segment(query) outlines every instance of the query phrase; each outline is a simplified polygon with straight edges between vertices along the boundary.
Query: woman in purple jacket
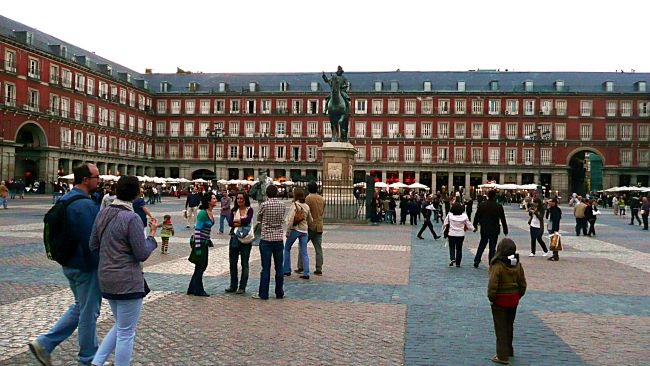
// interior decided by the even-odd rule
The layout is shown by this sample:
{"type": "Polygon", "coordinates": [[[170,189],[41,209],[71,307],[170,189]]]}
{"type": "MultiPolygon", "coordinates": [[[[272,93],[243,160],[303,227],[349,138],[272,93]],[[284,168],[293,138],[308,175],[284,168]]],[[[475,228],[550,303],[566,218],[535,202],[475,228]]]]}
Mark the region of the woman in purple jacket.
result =
{"type": "Polygon", "coordinates": [[[250,200],[247,192],[239,192],[228,219],[228,223],[231,228],[231,236],[229,248],[230,277],[231,279],[229,287],[224,290],[228,293],[236,292],[238,294],[244,294],[247,285],[249,273],[249,261],[252,245],[248,233],[253,230],[251,223],[253,218],[253,210],[250,206],[250,200]],[[238,282],[238,261],[240,256],[242,269],[241,278],[238,282]]]}
{"type": "Polygon", "coordinates": [[[142,264],[158,246],[154,238],[157,222],[152,218],[148,237],[143,236],[143,224],[139,216],[134,212],[132,203],[140,193],[139,182],[136,176],[122,176],[117,183],[116,198],[113,203],[98,214],[92,229],[89,246],[91,251],[99,251],[98,279],[102,296],[108,300],[115,319],[115,324],[104,338],[92,362],[93,365],[103,365],[110,354],[115,350],[115,366],[130,365],[133,348],[136,327],[144,297],[149,290],[144,279],[142,264]]]}

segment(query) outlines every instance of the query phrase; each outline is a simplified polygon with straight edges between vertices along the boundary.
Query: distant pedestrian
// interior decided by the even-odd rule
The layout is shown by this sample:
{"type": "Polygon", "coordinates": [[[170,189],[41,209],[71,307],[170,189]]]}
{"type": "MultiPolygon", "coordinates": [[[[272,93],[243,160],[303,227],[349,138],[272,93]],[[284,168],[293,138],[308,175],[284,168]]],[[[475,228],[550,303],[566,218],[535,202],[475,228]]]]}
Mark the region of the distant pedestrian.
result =
{"type": "Polygon", "coordinates": [[[650,199],[647,198],[649,197],[643,197],[642,202],[640,209],[640,211],[644,227],[643,230],[648,230],[649,225],[648,222],[648,218],[650,214],[650,199]]]}
{"type": "Polygon", "coordinates": [[[589,225],[587,236],[596,236],[595,228],[595,224],[597,220],[597,216],[601,214],[597,207],[596,201],[595,199],[591,199],[588,205],[585,210],[585,218],[589,225]]]}
{"type": "Polygon", "coordinates": [[[612,206],[614,214],[614,215],[618,215],[619,213],[619,201],[617,196],[614,196],[612,199],[612,206]]]}
{"type": "Polygon", "coordinates": [[[189,193],[186,199],[184,216],[185,216],[187,222],[186,224],[186,228],[194,227],[197,219],[197,213],[199,209],[199,206],[202,200],[202,196],[195,187],[193,188],[191,193],[189,193]]]}
{"type": "Polygon", "coordinates": [[[514,241],[505,237],[499,244],[495,255],[490,263],[487,295],[491,305],[496,339],[496,355],[492,357],[492,361],[502,364],[509,364],[509,358],[514,356],[514,350],[512,345],[514,333],[514,322],[519,301],[525,294],[527,285],[523,268],[519,260],[514,241]]]}
{"type": "Polygon", "coordinates": [[[473,210],[473,205],[474,201],[470,198],[468,198],[465,202],[465,210],[467,215],[471,222],[471,217],[473,210]]]}
{"type": "Polygon", "coordinates": [[[227,190],[224,188],[220,202],[221,206],[219,225],[219,234],[224,234],[224,222],[229,220],[228,219],[231,215],[231,209],[232,201],[228,194],[227,190]]]}
{"type": "Polygon", "coordinates": [[[174,236],[174,228],[173,224],[171,220],[171,215],[167,214],[168,215],[164,215],[163,222],[157,225],[157,228],[162,228],[160,235],[162,243],[161,248],[161,254],[167,254],[168,250],[170,237],[174,236]]]}
{"type": "Polygon", "coordinates": [[[396,210],[397,204],[395,201],[394,197],[392,195],[389,197],[388,208],[388,214],[390,218],[390,223],[392,224],[396,224],[396,210]]]}
{"type": "Polygon", "coordinates": [[[147,217],[153,220],[153,216],[146,206],[145,199],[144,201],[142,189],[140,195],[132,202],[132,206],[135,212],[140,218],[143,224],[143,227],[146,228],[147,226],[147,217]]]}
{"type": "Polygon", "coordinates": [[[480,242],[474,260],[474,267],[478,268],[480,262],[484,251],[489,242],[489,264],[494,255],[496,248],[498,236],[501,231],[500,222],[503,227],[503,232],[506,237],[508,234],[508,228],[503,207],[502,205],[496,202],[496,192],[492,190],[488,192],[488,199],[483,201],[478,207],[473,222],[475,232],[480,228],[480,242]]]}
{"type": "Polygon", "coordinates": [[[629,225],[634,225],[634,219],[636,218],[637,222],[641,225],[641,220],[639,216],[639,213],[641,202],[638,196],[634,195],[630,200],[630,204],[629,204],[631,211],[631,216],[629,225]]]}
{"type": "Polygon", "coordinates": [[[408,202],[407,207],[410,219],[410,224],[415,226],[417,225],[418,215],[420,211],[420,207],[419,209],[418,204],[415,199],[416,198],[410,198],[408,202]]]}
{"type": "MultiPolygon", "coordinates": [[[[558,198],[551,198],[548,202],[548,209],[545,215],[549,222],[548,229],[549,234],[552,235],[559,232],[560,228],[560,222],[562,215],[562,210],[558,206],[558,198]]],[[[554,261],[559,261],[559,252],[556,250],[552,251],[553,255],[547,260],[554,261]]]]}
{"type": "Polygon", "coordinates": [[[466,214],[462,203],[456,203],[451,207],[450,211],[445,218],[443,223],[443,227],[448,227],[444,230],[448,233],[450,260],[449,267],[455,266],[460,268],[462,257],[462,247],[464,240],[466,231],[474,230],[474,227],[466,214]]]}
{"type": "Polygon", "coordinates": [[[115,189],[116,185],[111,185],[113,186],[110,186],[107,192],[102,199],[101,205],[100,206],[100,210],[102,210],[110,205],[116,198],[116,194],[115,189]]]}
{"type": "Polygon", "coordinates": [[[625,199],[622,197],[621,197],[618,202],[619,208],[619,215],[624,216],[622,215],[626,215],[626,206],[625,199]]]}
{"type": "Polygon", "coordinates": [[[8,190],[6,186],[4,181],[3,180],[0,184],[0,204],[2,204],[3,208],[6,209],[7,209],[7,204],[8,190]]]}
{"type": "Polygon", "coordinates": [[[585,237],[588,233],[587,228],[587,220],[585,216],[585,212],[587,207],[586,203],[581,199],[574,207],[574,214],[576,222],[576,226],[575,228],[576,232],[576,236],[579,236],[581,232],[585,237]]]}
{"type": "Polygon", "coordinates": [[[257,221],[261,223],[261,238],[259,246],[260,250],[262,270],[260,277],[260,284],[258,294],[254,294],[252,298],[257,298],[265,300],[269,299],[269,288],[270,280],[271,260],[273,260],[275,271],[275,292],[276,298],[281,299],[284,297],[283,283],[284,282],[283,259],[283,244],[284,232],[282,226],[286,208],[283,202],[277,200],[278,190],[273,184],[266,187],[266,196],[268,199],[261,203],[257,217],[257,221]]]}
{"type": "Polygon", "coordinates": [[[400,195],[400,205],[399,203],[400,211],[400,225],[405,225],[408,212],[408,199],[406,195],[402,195],[401,197],[400,195]]]}
{"type": "Polygon", "coordinates": [[[531,251],[528,257],[534,257],[536,254],[536,243],[539,243],[544,252],[544,257],[548,256],[549,252],[542,237],[544,225],[544,209],[542,202],[540,198],[535,198],[533,202],[533,207],[529,211],[529,215],[530,217],[528,221],[530,236],[531,247],[531,251]]]}
{"type": "Polygon", "coordinates": [[[433,236],[435,241],[441,237],[435,232],[431,219],[434,209],[432,202],[429,200],[425,200],[422,209],[421,209],[424,219],[423,225],[417,235],[418,239],[425,239],[421,236],[428,227],[433,236]]]}
{"type": "MultiPolygon", "coordinates": [[[[308,224],[308,239],[314,247],[316,261],[314,275],[322,275],[323,262],[324,262],[322,246],[322,239],[324,228],[324,223],[323,221],[325,209],[325,202],[322,196],[317,193],[318,189],[318,185],[314,181],[310,181],[307,187],[309,193],[305,199],[305,203],[309,206],[313,221],[308,224]]],[[[303,273],[303,265],[302,256],[298,256],[298,260],[296,273],[303,273]]],[[[393,211],[394,213],[395,202],[391,196],[391,201],[393,204],[393,211]]],[[[395,219],[394,214],[393,215],[393,224],[395,219]]]]}

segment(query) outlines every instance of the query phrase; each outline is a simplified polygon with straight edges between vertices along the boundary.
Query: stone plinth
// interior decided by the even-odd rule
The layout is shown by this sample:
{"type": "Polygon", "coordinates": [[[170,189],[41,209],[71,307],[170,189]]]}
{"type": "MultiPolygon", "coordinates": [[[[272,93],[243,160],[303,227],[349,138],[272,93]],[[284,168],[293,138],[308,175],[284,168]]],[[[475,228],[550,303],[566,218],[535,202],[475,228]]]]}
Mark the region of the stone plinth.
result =
{"type": "Polygon", "coordinates": [[[356,150],[352,144],[347,142],[326,142],[321,149],[323,160],[323,170],[322,181],[329,181],[336,180],[345,181],[352,181],[353,177],[353,163],[356,150]]]}

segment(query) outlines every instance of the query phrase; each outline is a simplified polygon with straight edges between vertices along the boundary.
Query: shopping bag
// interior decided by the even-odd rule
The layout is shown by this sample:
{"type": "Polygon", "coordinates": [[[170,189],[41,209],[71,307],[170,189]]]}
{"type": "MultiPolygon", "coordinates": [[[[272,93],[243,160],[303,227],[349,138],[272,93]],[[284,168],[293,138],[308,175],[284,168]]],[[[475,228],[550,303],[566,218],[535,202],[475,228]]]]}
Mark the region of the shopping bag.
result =
{"type": "Polygon", "coordinates": [[[552,251],[562,251],[563,249],[561,240],[561,236],[560,234],[556,232],[551,236],[551,240],[549,248],[552,251]]]}

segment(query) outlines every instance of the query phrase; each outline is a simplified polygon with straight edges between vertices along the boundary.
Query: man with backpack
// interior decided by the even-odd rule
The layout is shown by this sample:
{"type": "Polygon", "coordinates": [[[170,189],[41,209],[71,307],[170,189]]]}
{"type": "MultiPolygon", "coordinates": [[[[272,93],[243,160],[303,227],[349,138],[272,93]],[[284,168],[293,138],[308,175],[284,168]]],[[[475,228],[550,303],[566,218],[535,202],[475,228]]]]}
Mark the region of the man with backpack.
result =
{"type": "Polygon", "coordinates": [[[78,360],[80,365],[90,365],[98,347],[96,331],[96,323],[101,304],[101,294],[97,276],[98,254],[90,251],[89,246],[90,235],[98,210],[90,195],[97,187],[99,182],[99,172],[95,164],[85,163],[73,169],[74,175],[75,187],[63,196],[45,216],[44,240],[49,258],[60,263],[76,300],[49,331],[29,343],[29,348],[40,363],[47,366],[51,364],[50,355],[54,348],[78,330],[79,347],[78,360]]]}

